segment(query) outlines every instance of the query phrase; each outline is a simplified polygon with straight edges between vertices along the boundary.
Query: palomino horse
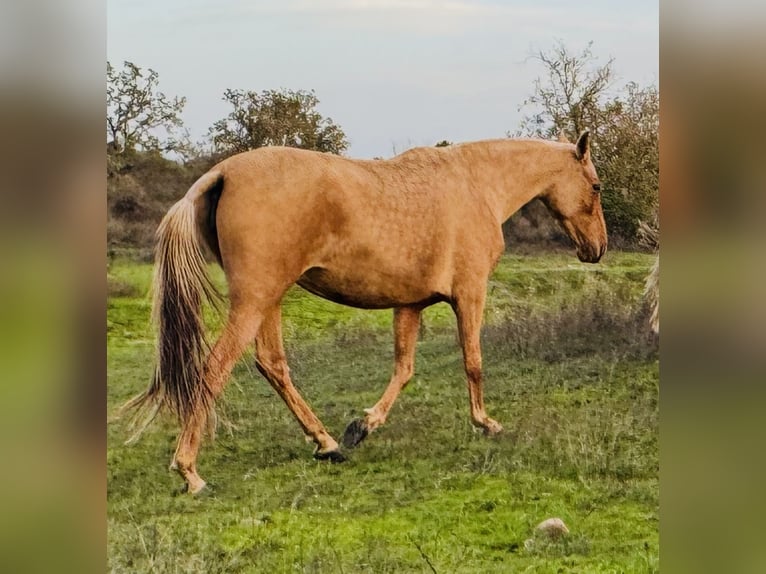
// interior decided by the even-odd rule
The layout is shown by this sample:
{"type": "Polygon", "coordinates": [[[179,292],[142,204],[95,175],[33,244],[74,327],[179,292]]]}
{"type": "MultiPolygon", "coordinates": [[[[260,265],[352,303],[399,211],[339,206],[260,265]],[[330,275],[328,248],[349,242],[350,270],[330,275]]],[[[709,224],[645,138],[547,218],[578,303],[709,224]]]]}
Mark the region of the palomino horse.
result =
{"type": "Polygon", "coordinates": [[[345,430],[344,443],[350,449],[383,423],[400,391],[412,376],[420,314],[425,307],[445,300],[456,314],[468,384],[471,420],[489,435],[499,434],[503,427],[485,413],[479,337],[488,279],[504,249],[501,224],[531,199],[541,198],[575,243],[580,261],[597,262],[606,250],[607,240],[599,193],[600,184],[590,156],[589,135],[586,130],[575,144],[540,140],[492,140],[435,148],[415,148],[389,160],[357,160],[291,148],[263,148],[230,157],[200,177],[164,218],[158,230],[153,316],[158,326],[157,366],[151,387],[128,404],[155,412],[163,406],[177,415],[183,427],[171,466],[181,474],[190,493],[198,492],[206,485],[195,469],[200,442],[214,404],[242,352],[255,340],[256,366],[283,399],[308,437],[316,443],[315,458],[344,461],[337,444],[293,385],[282,345],[280,302],[293,283],[329,300],[360,308],[394,308],[395,370],[381,399],[345,430]],[[201,244],[208,246],[224,270],[229,289],[230,308],[226,325],[207,358],[201,310],[202,299],[217,296],[207,274],[201,244]]]}

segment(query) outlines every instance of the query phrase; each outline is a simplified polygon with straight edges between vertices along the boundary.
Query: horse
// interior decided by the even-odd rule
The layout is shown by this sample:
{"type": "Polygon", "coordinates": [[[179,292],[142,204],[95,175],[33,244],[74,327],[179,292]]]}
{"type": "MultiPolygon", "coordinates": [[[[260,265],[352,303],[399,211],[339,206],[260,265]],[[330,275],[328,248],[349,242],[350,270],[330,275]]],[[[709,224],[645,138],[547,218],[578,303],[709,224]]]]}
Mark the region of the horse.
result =
{"type": "Polygon", "coordinates": [[[316,295],[338,303],[364,309],[394,308],[395,363],[390,382],[378,402],[349,424],[343,436],[344,447],[352,448],[385,422],[392,405],[413,374],[415,350],[422,310],[438,302],[447,302],[455,313],[467,380],[471,422],[489,435],[497,435],[504,427],[486,414],[483,396],[480,335],[488,278],[505,249],[501,224],[535,197],[543,201],[575,244],[580,261],[597,263],[607,248],[607,235],[600,199],[600,182],[591,157],[589,132],[585,130],[574,143],[533,139],[486,140],[435,148],[414,148],[387,160],[360,160],[288,147],[265,147],[228,157],[201,176],[163,218],[157,232],[152,315],[158,330],[155,370],[149,387],[125,406],[147,414],[146,423],[163,409],[175,415],[182,427],[170,468],[182,475],[186,492],[198,493],[206,486],[196,467],[201,439],[214,417],[214,405],[241,354],[255,342],[256,366],[294,415],[307,438],[315,443],[314,458],[338,462],[345,460],[340,447],[302,397],[291,380],[282,340],[280,303],[285,293],[294,283],[316,295]],[[229,307],[226,324],[212,348],[207,344],[202,313],[203,301],[220,301],[220,295],[207,274],[205,246],[223,269],[228,287],[229,307]]]}

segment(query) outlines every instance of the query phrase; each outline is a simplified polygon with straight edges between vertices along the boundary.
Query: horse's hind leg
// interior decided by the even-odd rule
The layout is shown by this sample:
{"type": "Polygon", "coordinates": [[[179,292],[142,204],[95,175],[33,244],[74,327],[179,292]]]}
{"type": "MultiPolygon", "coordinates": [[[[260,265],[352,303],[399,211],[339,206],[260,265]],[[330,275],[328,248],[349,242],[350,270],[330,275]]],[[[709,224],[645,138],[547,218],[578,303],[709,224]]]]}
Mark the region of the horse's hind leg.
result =
{"type": "Polygon", "coordinates": [[[335,462],[341,462],[345,460],[339,449],[338,444],[328,432],[295,387],[291,380],[284,350],[281,329],[281,307],[277,304],[266,313],[261,327],[256,337],[256,366],[283,400],[297,420],[306,435],[312,439],[316,445],[315,458],[335,462]]]}
{"type": "MultiPolygon", "coordinates": [[[[262,319],[262,314],[256,311],[241,311],[232,309],[227,324],[207,359],[204,371],[204,377],[214,399],[220,395],[231,373],[233,366],[253,339],[262,319]]],[[[188,492],[195,494],[204,488],[206,482],[201,479],[196,470],[196,462],[201,440],[207,419],[207,414],[201,406],[184,424],[170,469],[177,470],[186,481],[188,492]]]]}
{"type": "Polygon", "coordinates": [[[407,384],[413,375],[416,346],[422,307],[402,307],[394,310],[395,362],[394,371],[388,386],[379,400],[373,407],[365,409],[366,415],[365,419],[358,419],[349,424],[344,434],[343,441],[345,447],[351,448],[357,445],[371,432],[385,422],[389,412],[400,392],[407,384]]]}

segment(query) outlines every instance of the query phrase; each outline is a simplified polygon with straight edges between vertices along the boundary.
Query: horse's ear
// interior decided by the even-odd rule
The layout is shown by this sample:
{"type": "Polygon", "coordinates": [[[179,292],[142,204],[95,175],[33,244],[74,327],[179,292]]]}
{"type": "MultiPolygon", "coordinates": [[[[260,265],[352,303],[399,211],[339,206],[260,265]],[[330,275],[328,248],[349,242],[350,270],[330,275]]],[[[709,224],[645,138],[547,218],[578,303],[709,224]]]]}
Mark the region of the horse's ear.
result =
{"type": "Polygon", "coordinates": [[[559,131],[557,141],[561,143],[571,143],[567,137],[563,129],[559,131]]]}
{"type": "Polygon", "coordinates": [[[590,157],[590,135],[589,130],[585,129],[580,135],[576,143],[576,156],[578,160],[585,161],[590,157]]]}

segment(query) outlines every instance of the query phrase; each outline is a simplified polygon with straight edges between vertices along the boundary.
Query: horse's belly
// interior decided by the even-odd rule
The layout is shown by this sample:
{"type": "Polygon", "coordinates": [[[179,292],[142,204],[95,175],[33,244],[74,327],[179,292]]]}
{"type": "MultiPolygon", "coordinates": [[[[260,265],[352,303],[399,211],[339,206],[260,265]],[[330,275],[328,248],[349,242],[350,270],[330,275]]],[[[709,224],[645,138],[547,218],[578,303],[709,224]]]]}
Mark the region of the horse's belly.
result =
{"type": "Polygon", "coordinates": [[[320,267],[313,267],[304,272],[297,282],[303,288],[319,296],[335,302],[355,307],[372,309],[395,307],[420,303],[433,303],[447,299],[446,294],[442,292],[426,278],[392,273],[379,269],[367,269],[360,267],[353,270],[338,271],[320,267]]]}

